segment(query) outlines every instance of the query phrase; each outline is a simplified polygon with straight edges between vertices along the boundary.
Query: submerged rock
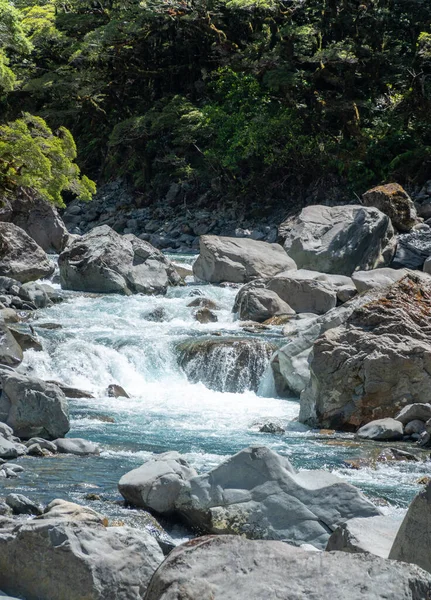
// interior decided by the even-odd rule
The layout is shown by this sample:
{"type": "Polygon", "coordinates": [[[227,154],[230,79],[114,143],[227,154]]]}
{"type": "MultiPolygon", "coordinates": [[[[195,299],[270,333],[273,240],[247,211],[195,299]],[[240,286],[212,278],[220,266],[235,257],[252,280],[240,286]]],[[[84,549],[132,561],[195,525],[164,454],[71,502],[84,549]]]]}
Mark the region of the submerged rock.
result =
{"type": "Polygon", "coordinates": [[[168,452],[154,456],[141,466],[125,474],[119,481],[118,488],[125,500],[132,505],[162,514],[171,513],[174,509],[175,503],[186,480],[197,475],[197,473],[178,452],[168,452]]]}
{"type": "Polygon", "coordinates": [[[343,325],[325,332],[315,341],[310,361],[311,379],[301,395],[300,421],[312,426],[350,430],[354,430],[373,420],[395,416],[403,406],[431,397],[431,346],[428,333],[431,323],[431,279],[424,275],[411,273],[397,283],[372,293],[364,304],[356,308],[343,325]]]}
{"type": "Polygon", "coordinates": [[[308,471],[296,472],[288,460],[265,447],[254,446],[239,452],[208,473],[190,479],[182,489],[175,507],[192,526],[209,533],[245,535],[250,538],[283,540],[294,544],[309,543],[319,548],[324,548],[331,533],[339,524],[350,518],[374,516],[380,514],[378,509],[362,495],[360,491],[336,476],[324,471],[308,471]]]}
{"type": "Polygon", "coordinates": [[[246,390],[257,390],[262,376],[269,363],[269,360],[276,348],[272,343],[262,340],[246,338],[215,338],[211,337],[188,340],[177,344],[178,360],[191,383],[201,382],[209,388],[217,391],[228,392],[242,392],[246,390]]]}
{"type": "Polygon", "coordinates": [[[295,261],[299,269],[310,269],[322,272],[349,276],[356,270],[366,270],[388,265],[392,259],[395,249],[395,234],[389,218],[376,208],[369,208],[359,205],[336,206],[332,207],[317,205],[304,208],[298,216],[289,219],[280,226],[279,233],[285,239],[284,247],[289,256],[295,261]]]}
{"type": "Polygon", "coordinates": [[[61,439],[56,439],[52,442],[54,443],[58,453],[69,454],[80,456],[95,455],[100,455],[100,450],[98,445],[94,443],[84,439],[78,438],[63,438],[61,439]]]}
{"type": "Polygon", "coordinates": [[[146,242],[133,235],[121,236],[108,226],[104,225],[95,228],[83,236],[74,240],[61,254],[59,258],[60,276],[62,288],[79,291],[128,294],[136,293],[153,294],[165,294],[169,285],[176,285],[180,283],[180,278],[171,262],[158,250],[146,242]]]}
{"type": "Polygon", "coordinates": [[[200,280],[212,283],[230,282],[237,283],[244,283],[259,277],[271,277],[283,271],[296,268],[294,261],[288,257],[280,245],[243,238],[234,238],[210,235],[202,235],[200,239],[200,254],[193,266],[193,274],[200,280]]]}
{"type": "Polygon", "coordinates": [[[117,384],[110,384],[107,389],[107,394],[109,397],[120,398],[118,397],[130,398],[130,397],[124,389],[123,387],[117,384]]]}
{"type": "Polygon", "coordinates": [[[173,550],[152,578],[147,591],[146,600],[178,600],[182,598],[189,600],[267,600],[278,598],[282,600],[423,600],[431,594],[431,576],[418,567],[363,554],[308,552],[281,542],[269,541],[252,541],[239,536],[206,536],[189,541],[173,550]]]}

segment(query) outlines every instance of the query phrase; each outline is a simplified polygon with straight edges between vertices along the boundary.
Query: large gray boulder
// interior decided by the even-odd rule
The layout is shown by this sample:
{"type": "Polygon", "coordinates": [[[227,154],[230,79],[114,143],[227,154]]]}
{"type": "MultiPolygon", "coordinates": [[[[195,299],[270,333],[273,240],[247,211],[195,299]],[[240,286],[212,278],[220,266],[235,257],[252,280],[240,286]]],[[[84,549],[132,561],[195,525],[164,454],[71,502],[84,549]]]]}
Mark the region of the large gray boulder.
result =
{"type": "Polygon", "coordinates": [[[196,472],[178,452],[168,452],[153,457],[140,467],[125,474],[119,481],[118,489],[128,504],[163,514],[173,512],[175,503],[186,480],[197,475],[196,472]]]}
{"type": "Polygon", "coordinates": [[[362,195],[362,199],[365,206],[377,208],[389,217],[395,229],[401,232],[407,232],[420,222],[414,203],[402,186],[396,183],[381,185],[369,190],[362,195]]]}
{"type": "Polygon", "coordinates": [[[238,314],[240,320],[250,320],[258,322],[262,322],[274,316],[285,315],[293,315],[297,313],[275,292],[264,287],[258,287],[252,284],[246,284],[238,293],[235,299],[235,303],[233,308],[233,312],[238,314]]]}
{"type": "Polygon", "coordinates": [[[61,254],[59,258],[60,276],[62,287],[70,290],[106,293],[117,293],[129,295],[133,293],[156,294],[162,294],[166,293],[168,286],[179,284],[181,280],[172,263],[158,250],[146,242],[133,235],[121,236],[108,226],[104,225],[95,228],[83,236],[74,240],[61,254]]]}
{"type": "Polygon", "coordinates": [[[238,536],[205,536],[186,543],[173,550],[154,575],[149,585],[145,600],[227,600],[423,600],[431,594],[431,576],[418,567],[363,554],[308,552],[281,542],[248,540],[238,536]]]}
{"type": "Polygon", "coordinates": [[[410,422],[416,420],[424,421],[425,422],[431,419],[431,403],[414,403],[406,406],[400,411],[395,415],[395,419],[399,421],[404,425],[408,424],[410,422]]]}
{"type": "Polygon", "coordinates": [[[230,282],[239,283],[245,283],[257,278],[272,277],[281,272],[296,269],[295,263],[286,253],[280,245],[243,238],[234,238],[210,235],[200,236],[200,254],[193,266],[193,274],[200,280],[212,283],[230,282]]]}
{"type": "Polygon", "coordinates": [[[404,269],[380,268],[367,271],[358,271],[352,274],[352,279],[359,293],[380,287],[387,286],[398,281],[407,275],[408,271],[404,269]]]}
{"type": "Polygon", "coordinates": [[[378,509],[362,495],[360,491],[331,473],[323,471],[308,471],[296,472],[287,459],[265,447],[253,446],[236,454],[208,473],[190,479],[182,489],[176,504],[177,510],[192,526],[209,533],[245,535],[250,538],[284,540],[294,544],[310,543],[318,548],[324,548],[332,531],[341,523],[350,518],[374,516],[380,514],[378,509]]]}
{"type": "Polygon", "coordinates": [[[360,427],[356,434],[359,439],[363,439],[381,441],[392,441],[401,440],[403,437],[403,426],[401,422],[392,418],[384,418],[382,419],[374,420],[360,427]]]}
{"type": "Polygon", "coordinates": [[[96,455],[100,455],[100,450],[99,446],[95,443],[81,438],[60,438],[53,441],[54,444],[58,453],[69,454],[80,456],[96,455]]]}
{"type": "Polygon", "coordinates": [[[262,376],[269,364],[270,359],[276,349],[276,345],[263,339],[230,337],[211,337],[185,340],[177,345],[178,361],[189,380],[193,383],[201,382],[207,387],[216,391],[241,393],[247,390],[257,391],[262,376]]]}
{"type": "Polygon", "coordinates": [[[26,454],[26,447],[10,439],[7,439],[0,434],[0,459],[8,460],[17,458],[26,454]]]}
{"type": "Polygon", "coordinates": [[[0,275],[15,279],[22,283],[48,277],[53,274],[55,268],[54,263],[51,262],[42,248],[22,229],[11,223],[0,222],[0,275]]]}
{"type": "Polygon", "coordinates": [[[1,319],[0,322],[0,365],[5,365],[9,367],[16,367],[23,361],[23,350],[13,334],[1,319]]]}
{"type": "Polygon", "coordinates": [[[24,597],[28,600],[102,600],[108,599],[129,600],[142,600],[150,578],[163,559],[163,555],[156,541],[148,532],[127,527],[104,527],[101,523],[71,522],[60,518],[27,521],[11,530],[0,531],[0,586],[5,592],[24,597]]]}
{"type": "Polygon", "coordinates": [[[418,565],[427,571],[431,572],[431,556],[430,547],[431,525],[431,481],[414,499],[410,505],[406,515],[400,527],[389,554],[388,558],[418,565]]]}
{"type": "Polygon", "coordinates": [[[22,192],[17,194],[11,205],[10,215],[3,212],[0,216],[0,221],[10,221],[22,229],[46,252],[61,252],[67,244],[70,236],[55,206],[48,202],[33,194],[26,193],[22,192]]]}
{"type": "Polygon", "coordinates": [[[376,208],[369,208],[359,205],[351,205],[331,207],[317,205],[304,208],[298,216],[290,219],[279,227],[285,235],[284,249],[296,263],[299,268],[310,269],[323,272],[350,276],[355,270],[366,270],[388,265],[392,259],[395,249],[395,234],[389,218],[376,208]]]}
{"type": "Polygon", "coordinates": [[[68,404],[65,396],[58,386],[16,373],[12,371],[0,370],[0,383],[2,391],[0,398],[0,420],[12,427],[16,436],[27,439],[37,436],[48,439],[54,439],[64,436],[70,429],[68,404]]]}
{"type": "Polygon", "coordinates": [[[364,518],[356,518],[349,520],[342,524],[331,534],[326,547],[326,551],[341,551],[351,553],[369,553],[384,558],[388,558],[392,546],[401,524],[401,519],[386,515],[364,518]]]}
{"type": "Polygon", "coordinates": [[[301,394],[300,421],[312,426],[340,429],[353,431],[370,421],[395,416],[403,406],[431,397],[431,346],[428,333],[431,322],[431,281],[426,275],[410,274],[391,286],[376,291],[369,301],[355,309],[346,322],[337,328],[326,331],[315,341],[309,363],[311,376],[306,388],[301,394]]]}
{"type": "Polygon", "coordinates": [[[431,255],[431,229],[430,227],[419,230],[414,230],[408,233],[400,235],[398,238],[396,251],[391,266],[397,269],[401,268],[416,269],[422,269],[423,266],[426,272],[429,272],[428,268],[425,269],[424,263],[431,255]]]}

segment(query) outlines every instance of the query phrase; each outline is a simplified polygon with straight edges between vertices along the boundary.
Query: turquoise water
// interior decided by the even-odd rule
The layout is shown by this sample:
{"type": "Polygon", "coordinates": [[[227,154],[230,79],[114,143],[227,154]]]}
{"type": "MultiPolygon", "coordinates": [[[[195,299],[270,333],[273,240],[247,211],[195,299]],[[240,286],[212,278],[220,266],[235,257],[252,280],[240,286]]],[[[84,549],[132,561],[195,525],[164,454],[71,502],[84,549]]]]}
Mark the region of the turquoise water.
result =
{"type": "MultiPolygon", "coordinates": [[[[89,504],[106,514],[139,521],[139,511],[125,511],[117,490],[117,482],[125,472],[140,465],[153,453],[176,450],[184,454],[199,471],[206,471],[219,463],[226,457],[251,444],[263,444],[288,457],[297,469],[325,468],[335,472],[387,507],[386,511],[398,511],[404,508],[419,489],[416,479],[429,473],[428,463],[378,463],[376,468],[368,467],[357,471],[345,468],[343,460],[376,453],[375,446],[355,443],[350,435],[330,436],[311,431],[296,421],[299,410],[298,400],[279,399],[275,396],[269,369],[264,377],[258,393],[247,391],[241,394],[223,393],[207,389],[202,383],[191,384],[178,366],[176,345],[187,338],[216,334],[253,337],[243,331],[231,312],[236,290],[190,283],[186,287],[170,289],[166,297],[134,296],[130,297],[69,294],[66,302],[39,312],[33,324],[43,341],[44,352],[27,351],[20,370],[45,379],[53,379],[93,392],[94,399],[70,400],[72,427],[69,436],[85,438],[100,443],[102,456],[81,458],[63,455],[44,459],[28,457],[19,460],[26,470],[18,480],[0,480],[0,496],[9,493],[12,489],[45,503],[57,497],[89,504]],[[218,322],[205,325],[197,323],[188,304],[193,298],[189,295],[197,288],[219,305],[218,322]],[[282,436],[258,433],[255,423],[264,417],[282,421],[288,431],[282,436]],[[114,399],[106,395],[107,386],[113,383],[121,384],[131,397],[114,399]],[[156,308],[164,308],[166,320],[160,323],[148,320],[148,314],[156,308]],[[38,323],[59,323],[63,328],[52,330],[38,328],[38,323]],[[97,493],[101,499],[93,503],[86,499],[87,493],[97,493]],[[98,419],[110,416],[116,422],[108,423],[98,419]]],[[[283,341],[280,328],[258,335],[280,345],[283,341]]],[[[221,368],[230,369],[228,360],[221,368]]]]}

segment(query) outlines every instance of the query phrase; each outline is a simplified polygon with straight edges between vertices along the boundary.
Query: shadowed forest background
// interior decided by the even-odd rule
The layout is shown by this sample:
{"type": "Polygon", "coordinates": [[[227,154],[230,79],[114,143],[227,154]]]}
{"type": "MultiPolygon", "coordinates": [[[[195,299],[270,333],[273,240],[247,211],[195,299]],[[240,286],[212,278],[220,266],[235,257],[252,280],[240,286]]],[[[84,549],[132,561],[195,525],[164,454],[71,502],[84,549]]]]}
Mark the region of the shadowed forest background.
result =
{"type": "Polygon", "coordinates": [[[196,198],[231,199],[241,202],[279,202],[306,185],[325,190],[336,184],[344,187],[350,195],[363,193],[369,186],[390,180],[417,186],[431,176],[431,3],[427,0],[258,0],[195,0],[190,3],[164,0],[117,2],[111,0],[34,2],[30,0],[0,1],[0,189],[9,192],[18,186],[32,187],[59,205],[66,190],[88,200],[95,186],[79,169],[98,184],[121,177],[127,181],[146,205],[165,195],[174,181],[188,191],[189,205],[196,198]]]}

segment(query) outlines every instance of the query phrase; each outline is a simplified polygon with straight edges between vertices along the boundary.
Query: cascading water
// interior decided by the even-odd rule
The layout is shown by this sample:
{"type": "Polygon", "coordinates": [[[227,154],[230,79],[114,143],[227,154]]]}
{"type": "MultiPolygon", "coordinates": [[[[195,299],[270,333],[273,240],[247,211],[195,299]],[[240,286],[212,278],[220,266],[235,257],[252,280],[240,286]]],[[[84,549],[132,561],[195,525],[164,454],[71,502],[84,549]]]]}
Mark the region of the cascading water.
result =
{"type": "MultiPolygon", "coordinates": [[[[236,289],[190,284],[186,287],[170,288],[166,297],[69,294],[63,304],[39,311],[33,325],[43,342],[43,352],[27,351],[20,370],[47,380],[56,380],[91,392],[95,398],[70,400],[72,422],[71,437],[82,437],[99,443],[103,449],[100,457],[80,458],[68,455],[46,458],[26,457],[20,460],[26,469],[18,480],[0,479],[0,495],[15,491],[47,503],[56,496],[88,504],[88,493],[97,494],[93,507],[109,515],[120,515],[120,519],[139,519],[139,511],[127,511],[120,506],[117,484],[122,474],[139,465],[153,452],[178,450],[200,471],[213,467],[226,457],[251,444],[264,444],[288,457],[296,468],[324,468],[333,470],[374,497],[383,497],[394,507],[406,505],[419,488],[415,480],[428,473],[426,463],[379,463],[356,471],[345,468],[343,460],[360,456],[362,447],[350,436],[323,435],[309,430],[296,421],[299,410],[298,401],[276,398],[268,361],[272,349],[283,342],[280,329],[246,334],[231,313],[236,289]],[[201,324],[195,320],[193,308],[187,306],[197,289],[218,305],[218,322],[201,324]],[[209,354],[199,354],[181,368],[183,347],[203,342],[210,347],[209,354]],[[280,435],[259,433],[257,424],[266,418],[283,423],[287,433],[280,435]],[[131,398],[112,398],[107,395],[107,387],[114,383],[121,385],[131,398]],[[39,324],[56,323],[62,328],[46,329],[39,324]]],[[[377,454],[383,447],[376,445],[377,454]]]]}

